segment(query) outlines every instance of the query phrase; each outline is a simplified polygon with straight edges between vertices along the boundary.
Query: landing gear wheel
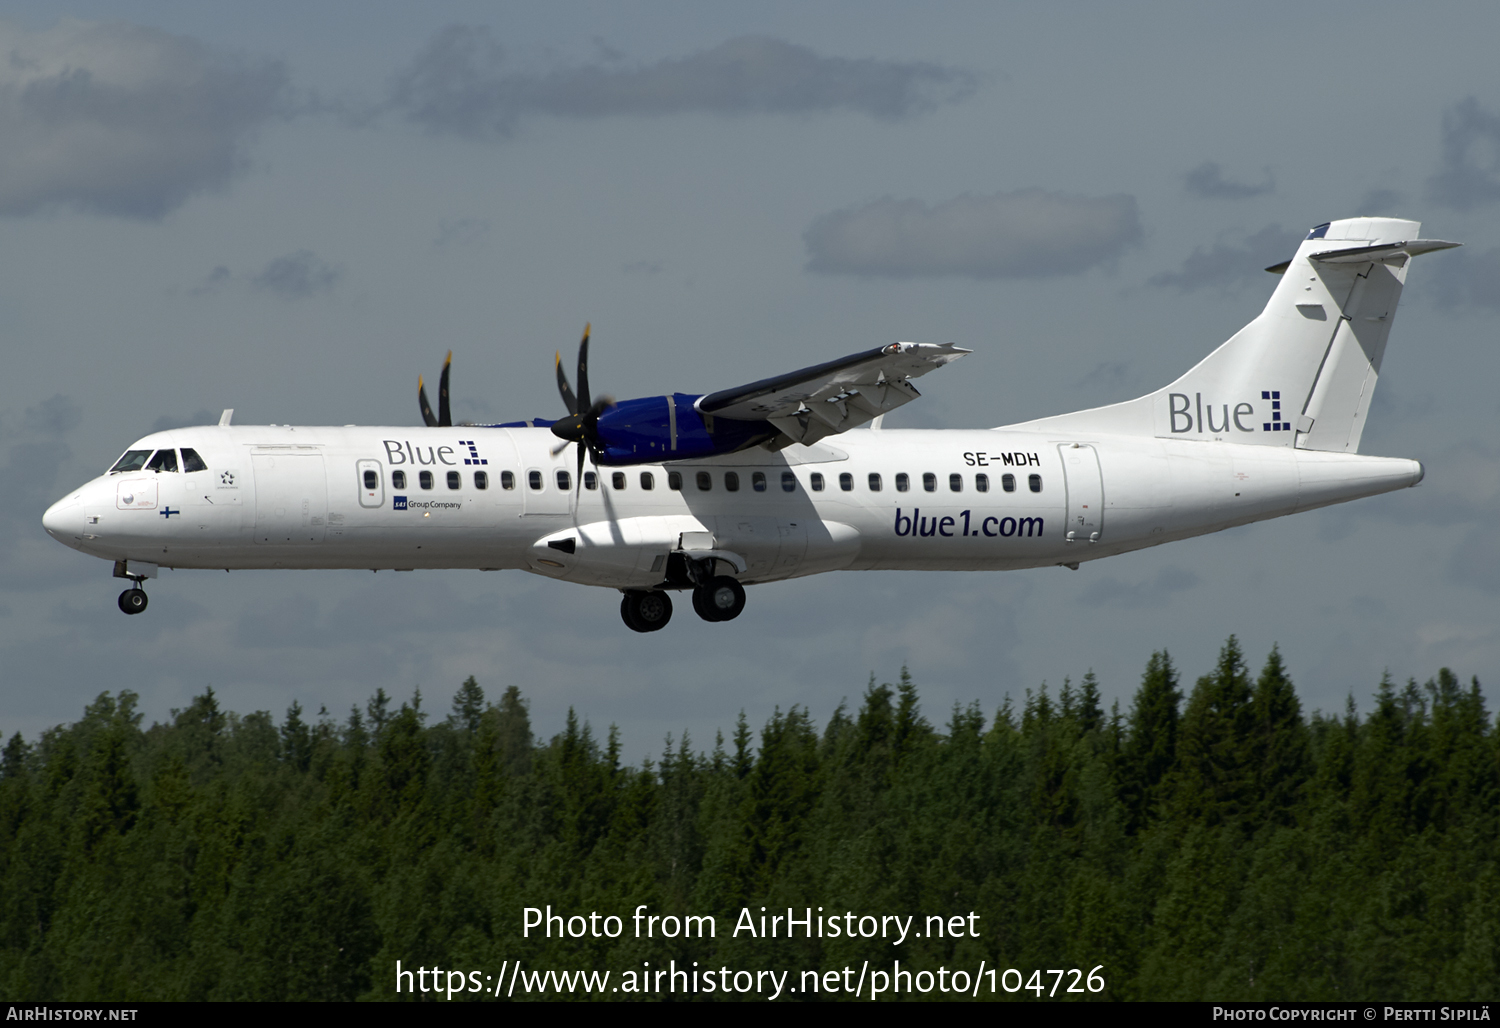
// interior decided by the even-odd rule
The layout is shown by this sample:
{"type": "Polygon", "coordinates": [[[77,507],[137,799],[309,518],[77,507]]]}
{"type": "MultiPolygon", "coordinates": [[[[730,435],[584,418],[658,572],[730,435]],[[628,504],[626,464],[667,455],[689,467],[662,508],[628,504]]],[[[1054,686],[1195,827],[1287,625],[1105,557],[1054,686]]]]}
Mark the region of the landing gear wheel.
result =
{"type": "Polygon", "coordinates": [[[718,576],[693,591],[693,603],[695,612],[706,621],[715,622],[733,620],[743,611],[746,600],[744,589],[737,580],[727,576],[718,576]]]}
{"type": "Polygon", "coordinates": [[[132,615],[140,613],[146,609],[148,602],[147,594],[139,588],[130,588],[121,593],[118,600],[119,609],[127,615],[132,615]]]}
{"type": "Polygon", "coordinates": [[[639,591],[633,590],[625,593],[621,605],[621,615],[626,625],[636,632],[652,632],[660,630],[671,620],[672,604],[670,598],[666,593],[658,591],[639,591]]]}

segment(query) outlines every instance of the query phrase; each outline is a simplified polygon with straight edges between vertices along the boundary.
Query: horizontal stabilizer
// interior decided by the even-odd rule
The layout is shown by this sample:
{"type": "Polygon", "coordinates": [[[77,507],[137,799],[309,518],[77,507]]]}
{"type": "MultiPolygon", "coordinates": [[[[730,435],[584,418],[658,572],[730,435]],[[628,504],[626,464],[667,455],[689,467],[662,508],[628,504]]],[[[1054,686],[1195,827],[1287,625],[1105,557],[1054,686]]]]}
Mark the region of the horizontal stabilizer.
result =
{"type": "Polygon", "coordinates": [[[1364,263],[1386,259],[1400,255],[1411,256],[1458,247],[1461,243],[1438,240],[1417,239],[1408,241],[1327,251],[1310,254],[1309,260],[1325,263],[1347,264],[1354,263],[1364,263]]]}

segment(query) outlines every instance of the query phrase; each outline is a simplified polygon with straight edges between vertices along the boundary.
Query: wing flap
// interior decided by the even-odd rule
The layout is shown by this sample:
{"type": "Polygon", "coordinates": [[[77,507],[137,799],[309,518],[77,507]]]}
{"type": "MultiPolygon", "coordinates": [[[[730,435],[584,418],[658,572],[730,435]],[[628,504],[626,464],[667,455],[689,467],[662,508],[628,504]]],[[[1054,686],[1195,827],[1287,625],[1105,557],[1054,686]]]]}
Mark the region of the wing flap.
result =
{"type": "Polygon", "coordinates": [[[920,396],[910,379],[919,377],[972,351],[954,345],[902,342],[701,397],[694,406],[701,414],[747,421],[767,421],[779,428],[789,442],[807,443],[861,425],[920,396]]]}

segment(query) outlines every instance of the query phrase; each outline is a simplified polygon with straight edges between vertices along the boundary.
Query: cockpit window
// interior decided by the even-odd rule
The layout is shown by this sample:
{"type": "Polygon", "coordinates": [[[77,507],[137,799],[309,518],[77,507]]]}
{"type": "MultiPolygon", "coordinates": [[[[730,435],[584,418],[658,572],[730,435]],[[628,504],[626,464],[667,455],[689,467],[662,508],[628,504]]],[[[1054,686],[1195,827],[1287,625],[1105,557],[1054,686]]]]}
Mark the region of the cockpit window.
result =
{"type": "Polygon", "coordinates": [[[142,469],[151,455],[152,450],[128,450],[110,470],[109,474],[138,471],[142,469]]]}
{"type": "Polygon", "coordinates": [[[182,448],[181,455],[183,471],[188,473],[208,470],[206,464],[196,451],[190,448],[182,448]]]}
{"type": "Polygon", "coordinates": [[[178,472],[177,452],[173,449],[158,450],[156,454],[147,465],[147,470],[158,472],[169,472],[174,473],[178,472]]]}

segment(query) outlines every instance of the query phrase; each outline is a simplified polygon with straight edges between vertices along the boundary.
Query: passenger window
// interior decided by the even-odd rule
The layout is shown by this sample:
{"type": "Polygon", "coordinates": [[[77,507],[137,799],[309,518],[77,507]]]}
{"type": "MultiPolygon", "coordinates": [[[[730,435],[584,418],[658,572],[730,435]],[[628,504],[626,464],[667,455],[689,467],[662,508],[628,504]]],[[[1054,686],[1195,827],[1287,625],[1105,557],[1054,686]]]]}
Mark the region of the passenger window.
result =
{"type": "Polygon", "coordinates": [[[755,492],[765,492],[767,488],[767,482],[765,474],[761,472],[754,472],[752,475],[752,487],[755,492]]]}
{"type": "Polygon", "coordinates": [[[434,480],[432,472],[425,470],[419,472],[419,484],[421,489],[426,490],[430,490],[433,488],[434,480]]]}
{"type": "Polygon", "coordinates": [[[648,472],[641,472],[639,480],[641,489],[649,491],[654,488],[654,477],[652,473],[648,472]]]}
{"type": "Polygon", "coordinates": [[[137,471],[141,469],[151,455],[152,450],[131,450],[126,452],[110,470],[110,474],[137,471]]]}
{"type": "Polygon", "coordinates": [[[705,471],[701,471],[696,473],[696,484],[699,491],[710,491],[712,488],[712,482],[711,475],[705,471]]]}
{"type": "Polygon", "coordinates": [[[598,475],[593,471],[585,471],[583,478],[583,487],[587,490],[596,490],[598,487],[598,475]]]}
{"type": "Polygon", "coordinates": [[[528,485],[531,490],[539,491],[543,488],[542,473],[537,470],[533,470],[528,473],[528,485]]]}
{"type": "Polygon", "coordinates": [[[178,467],[177,458],[175,449],[163,449],[158,451],[155,456],[147,466],[148,471],[178,473],[178,467]]]}
{"type": "Polygon", "coordinates": [[[737,472],[726,472],[724,478],[726,491],[735,492],[739,490],[739,477],[737,472]]]}
{"type": "Polygon", "coordinates": [[[456,490],[461,488],[461,473],[455,470],[447,472],[446,476],[447,486],[450,490],[456,490]]]}
{"type": "Polygon", "coordinates": [[[181,453],[184,473],[190,473],[208,470],[206,464],[196,451],[190,448],[182,448],[181,453]]]}
{"type": "Polygon", "coordinates": [[[1002,475],[1001,483],[1003,491],[1010,493],[1016,491],[1016,480],[1014,474],[1006,473],[1002,475]]]}
{"type": "Polygon", "coordinates": [[[1042,490],[1042,477],[1038,474],[1031,474],[1028,480],[1030,490],[1034,493],[1040,493],[1042,490]]]}
{"type": "Polygon", "coordinates": [[[824,487],[824,478],[822,474],[814,472],[810,476],[810,486],[813,491],[823,491],[824,487]]]}
{"type": "Polygon", "coordinates": [[[781,485],[784,492],[794,492],[796,487],[796,481],[795,474],[789,471],[785,471],[781,473],[781,485]]]}
{"type": "Polygon", "coordinates": [[[882,479],[880,474],[871,472],[868,476],[868,485],[871,492],[879,492],[882,488],[882,479]]]}
{"type": "Polygon", "coordinates": [[[483,471],[476,471],[474,474],[474,485],[477,490],[486,490],[488,486],[488,480],[487,473],[483,471]]]}
{"type": "Polygon", "coordinates": [[[680,472],[670,471],[668,474],[668,486],[671,491],[680,491],[682,488],[682,477],[680,472]]]}
{"type": "Polygon", "coordinates": [[[377,472],[373,470],[364,470],[362,476],[364,488],[372,491],[378,489],[379,485],[379,477],[377,472]]]}
{"type": "Polygon", "coordinates": [[[560,491],[567,492],[571,491],[572,485],[570,472],[566,470],[558,469],[555,475],[557,486],[560,491]]]}
{"type": "Polygon", "coordinates": [[[957,472],[949,475],[949,481],[950,491],[955,492],[961,492],[963,487],[963,476],[957,472]]]}
{"type": "Polygon", "coordinates": [[[936,474],[928,472],[923,474],[923,485],[924,491],[933,492],[936,490],[936,474]]]}
{"type": "Polygon", "coordinates": [[[401,470],[393,470],[391,476],[392,487],[395,489],[405,489],[407,485],[407,481],[405,472],[401,470]]]}
{"type": "Polygon", "coordinates": [[[626,487],[626,477],[625,473],[616,471],[612,475],[612,487],[616,490],[624,490],[626,487]]]}
{"type": "Polygon", "coordinates": [[[898,473],[895,478],[895,487],[898,492],[909,492],[910,484],[909,476],[905,473],[898,473]]]}
{"type": "Polygon", "coordinates": [[[981,473],[976,475],[975,480],[975,487],[977,492],[988,492],[990,483],[987,474],[981,473]]]}
{"type": "Polygon", "coordinates": [[[510,470],[501,471],[501,485],[504,490],[513,490],[515,486],[515,479],[513,474],[510,470]]]}
{"type": "Polygon", "coordinates": [[[842,491],[852,491],[853,487],[853,478],[852,474],[848,472],[839,474],[839,484],[842,491]]]}

